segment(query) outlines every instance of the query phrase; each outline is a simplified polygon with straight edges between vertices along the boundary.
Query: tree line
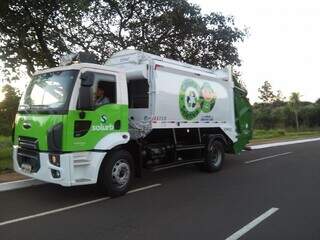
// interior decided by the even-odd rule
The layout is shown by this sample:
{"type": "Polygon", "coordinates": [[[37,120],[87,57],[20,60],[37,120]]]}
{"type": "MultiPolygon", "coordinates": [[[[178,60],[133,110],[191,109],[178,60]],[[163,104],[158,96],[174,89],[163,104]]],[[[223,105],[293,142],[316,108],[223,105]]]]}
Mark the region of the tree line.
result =
{"type": "Polygon", "coordinates": [[[305,101],[301,101],[301,96],[299,92],[294,92],[289,96],[288,100],[282,95],[281,91],[273,91],[271,84],[266,80],[263,85],[258,89],[259,93],[259,98],[262,102],[253,104],[253,113],[254,129],[292,129],[298,130],[305,129],[311,129],[320,128],[320,98],[314,103],[305,101]]]}

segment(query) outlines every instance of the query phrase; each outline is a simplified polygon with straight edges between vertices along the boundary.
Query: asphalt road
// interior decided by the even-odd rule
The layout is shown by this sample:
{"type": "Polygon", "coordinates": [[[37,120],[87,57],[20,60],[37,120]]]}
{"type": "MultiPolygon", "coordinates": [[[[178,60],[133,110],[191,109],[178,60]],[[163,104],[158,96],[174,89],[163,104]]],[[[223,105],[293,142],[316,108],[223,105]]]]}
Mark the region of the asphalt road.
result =
{"type": "Polygon", "coordinates": [[[35,187],[0,193],[0,236],[0,240],[17,239],[126,239],[228,239],[237,239],[235,233],[243,234],[239,239],[291,239],[320,239],[320,141],[291,145],[244,152],[238,156],[228,155],[223,170],[213,174],[203,173],[194,166],[181,167],[151,174],[135,182],[133,189],[137,189],[155,184],[161,184],[148,189],[141,190],[116,199],[104,199],[93,186],[66,188],[48,184],[35,187]],[[96,199],[100,201],[70,209],[60,209],[96,199]],[[2,223],[19,218],[19,221],[1,225],[2,223]],[[273,208],[273,213],[261,220],[273,208]],[[59,209],[59,212],[47,212],[59,209]],[[27,216],[32,218],[20,219],[27,216]],[[43,216],[35,215],[45,213],[43,216]]]}

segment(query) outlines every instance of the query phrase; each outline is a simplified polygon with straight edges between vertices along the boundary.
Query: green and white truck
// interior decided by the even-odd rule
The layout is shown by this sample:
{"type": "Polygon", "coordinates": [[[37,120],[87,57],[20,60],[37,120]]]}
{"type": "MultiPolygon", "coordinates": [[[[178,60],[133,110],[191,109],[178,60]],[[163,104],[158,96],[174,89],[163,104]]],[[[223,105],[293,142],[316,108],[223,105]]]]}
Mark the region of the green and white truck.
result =
{"type": "Polygon", "coordinates": [[[222,167],[225,153],[239,154],[251,138],[252,134],[251,107],[244,91],[233,84],[231,69],[215,70],[207,69],[134,50],[124,50],[115,54],[103,65],[90,63],[86,60],[82,61],[80,53],[58,67],[48,69],[35,73],[22,97],[13,128],[13,158],[15,171],[30,177],[65,186],[71,186],[98,183],[105,192],[113,197],[127,193],[134,176],[142,176],[143,171],[157,171],[187,164],[199,165],[202,169],[211,172],[218,171],[222,167]]]}

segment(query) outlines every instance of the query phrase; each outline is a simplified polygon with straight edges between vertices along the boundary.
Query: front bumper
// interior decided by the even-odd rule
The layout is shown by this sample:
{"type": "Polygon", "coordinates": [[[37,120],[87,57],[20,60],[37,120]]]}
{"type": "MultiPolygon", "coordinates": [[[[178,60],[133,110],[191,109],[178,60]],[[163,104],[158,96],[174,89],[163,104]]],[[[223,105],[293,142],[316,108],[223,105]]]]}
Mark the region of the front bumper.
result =
{"type": "Polygon", "coordinates": [[[100,166],[102,161],[105,156],[106,152],[76,152],[70,153],[60,154],[60,167],[53,165],[49,162],[49,153],[45,152],[39,152],[39,159],[40,167],[37,172],[27,172],[19,166],[17,157],[18,151],[18,146],[13,146],[13,165],[16,172],[29,177],[41,180],[47,182],[58,184],[64,186],[73,186],[80,185],[93,184],[97,182],[98,175],[100,166]],[[56,178],[53,175],[52,170],[60,171],[59,172],[60,177],[56,178]]]}

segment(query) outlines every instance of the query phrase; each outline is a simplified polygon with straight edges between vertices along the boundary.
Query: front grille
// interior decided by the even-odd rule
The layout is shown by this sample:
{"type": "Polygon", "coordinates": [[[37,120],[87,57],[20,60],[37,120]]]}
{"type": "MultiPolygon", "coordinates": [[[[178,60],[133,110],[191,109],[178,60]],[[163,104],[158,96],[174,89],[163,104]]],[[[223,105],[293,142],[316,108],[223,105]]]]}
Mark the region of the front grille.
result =
{"type": "Polygon", "coordinates": [[[18,143],[19,147],[27,149],[38,150],[38,140],[36,138],[28,137],[24,137],[20,136],[18,139],[18,143]]]}
{"type": "Polygon", "coordinates": [[[31,166],[31,172],[37,172],[40,168],[40,163],[39,152],[35,150],[20,148],[18,148],[17,155],[17,160],[20,167],[21,169],[23,164],[27,164],[31,166]]]}
{"type": "Polygon", "coordinates": [[[17,160],[20,167],[21,168],[22,168],[24,164],[30,165],[31,169],[31,173],[37,172],[40,168],[40,160],[39,153],[38,149],[39,149],[38,145],[38,141],[36,138],[28,137],[21,137],[21,135],[18,139],[17,160]]]}

